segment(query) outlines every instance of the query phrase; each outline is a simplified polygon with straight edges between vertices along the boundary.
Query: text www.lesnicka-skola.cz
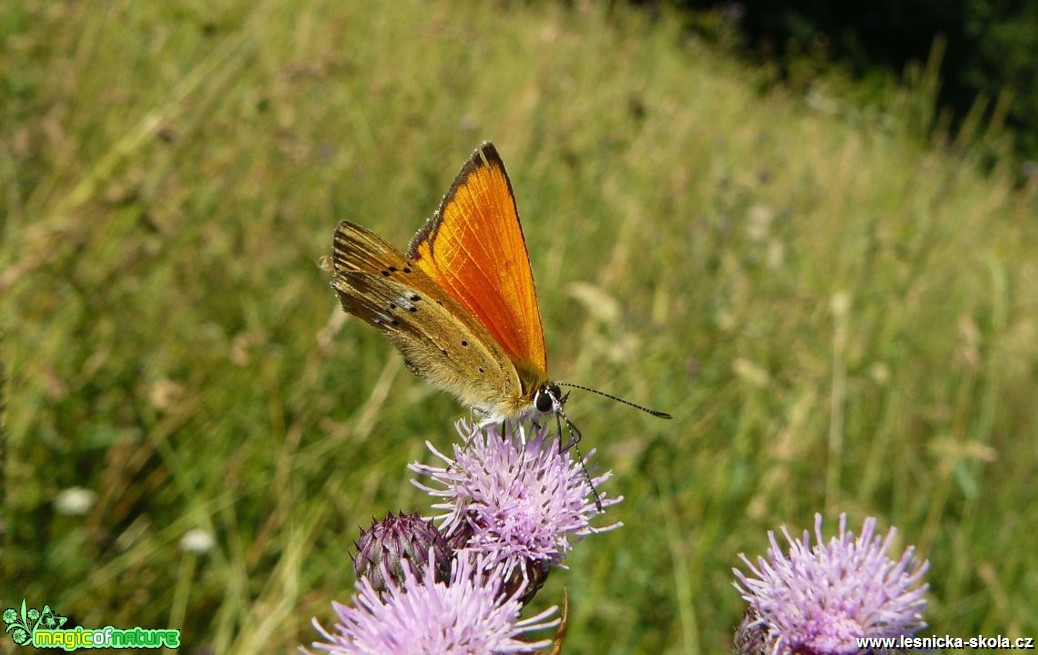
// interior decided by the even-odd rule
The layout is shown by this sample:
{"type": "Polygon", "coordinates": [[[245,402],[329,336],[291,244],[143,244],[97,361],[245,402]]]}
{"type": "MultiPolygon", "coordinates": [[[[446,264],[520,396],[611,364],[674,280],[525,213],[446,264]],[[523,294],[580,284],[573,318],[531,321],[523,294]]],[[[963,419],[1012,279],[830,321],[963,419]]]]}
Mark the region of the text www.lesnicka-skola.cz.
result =
{"type": "Polygon", "coordinates": [[[1031,637],[1024,637],[1012,638],[1000,635],[990,636],[979,635],[971,637],[961,637],[932,635],[930,636],[904,636],[884,638],[858,638],[858,647],[864,650],[895,649],[1006,649],[1035,650],[1035,639],[1031,637]]]}

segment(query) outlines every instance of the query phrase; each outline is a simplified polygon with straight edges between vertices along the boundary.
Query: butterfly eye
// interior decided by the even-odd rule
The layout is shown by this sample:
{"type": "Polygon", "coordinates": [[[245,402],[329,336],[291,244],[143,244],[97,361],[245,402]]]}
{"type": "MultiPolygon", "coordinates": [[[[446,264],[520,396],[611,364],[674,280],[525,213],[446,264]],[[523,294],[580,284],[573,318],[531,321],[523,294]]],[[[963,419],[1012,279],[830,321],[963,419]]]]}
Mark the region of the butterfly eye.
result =
{"type": "Polygon", "coordinates": [[[538,390],[534,399],[534,403],[537,410],[543,413],[546,413],[553,410],[556,404],[556,397],[552,394],[558,392],[558,388],[546,386],[538,390]]]}

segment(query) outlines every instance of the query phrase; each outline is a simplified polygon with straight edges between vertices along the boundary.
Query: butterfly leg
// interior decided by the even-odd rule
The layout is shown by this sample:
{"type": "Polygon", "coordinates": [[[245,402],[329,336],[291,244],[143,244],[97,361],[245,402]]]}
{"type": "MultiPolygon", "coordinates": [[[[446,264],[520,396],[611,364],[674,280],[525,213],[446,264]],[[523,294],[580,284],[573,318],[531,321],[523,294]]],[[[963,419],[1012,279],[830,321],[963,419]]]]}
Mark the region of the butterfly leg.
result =
{"type": "Polygon", "coordinates": [[[601,503],[600,497],[588,471],[578,445],[582,438],[582,434],[576,426],[563,415],[561,411],[557,411],[556,414],[559,449],[560,455],[573,448],[576,455],[576,459],[580,466],[594,499],[595,505],[599,513],[604,513],[604,509],[601,503]],[[569,441],[564,445],[562,439],[563,434],[562,429],[562,420],[566,420],[565,421],[570,437],[569,441]]]}
{"type": "Polygon", "coordinates": [[[510,428],[509,420],[506,418],[501,421],[499,433],[503,441],[506,437],[509,432],[509,426],[510,428]]]}

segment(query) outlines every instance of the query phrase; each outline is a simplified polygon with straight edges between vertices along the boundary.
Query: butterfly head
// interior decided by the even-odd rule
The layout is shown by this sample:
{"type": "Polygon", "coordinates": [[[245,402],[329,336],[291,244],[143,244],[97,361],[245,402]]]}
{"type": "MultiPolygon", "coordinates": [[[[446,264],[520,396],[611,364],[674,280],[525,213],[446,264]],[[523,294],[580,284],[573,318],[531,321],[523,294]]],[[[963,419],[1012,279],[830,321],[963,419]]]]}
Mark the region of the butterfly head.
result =
{"type": "Polygon", "coordinates": [[[559,385],[553,382],[545,382],[534,392],[532,412],[535,416],[550,415],[555,417],[560,441],[560,452],[563,452],[576,445],[581,440],[581,433],[572,423],[566,415],[563,408],[569,396],[569,392],[562,393],[559,385]],[[570,435],[569,440],[564,442],[562,438],[562,423],[565,423],[570,435]]]}
{"type": "Polygon", "coordinates": [[[537,411],[541,413],[548,413],[557,415],[561,415],[563,407],[570,393],[562,394],[559,385],[547,381],[534,393],[533,404],[537,411]]]}

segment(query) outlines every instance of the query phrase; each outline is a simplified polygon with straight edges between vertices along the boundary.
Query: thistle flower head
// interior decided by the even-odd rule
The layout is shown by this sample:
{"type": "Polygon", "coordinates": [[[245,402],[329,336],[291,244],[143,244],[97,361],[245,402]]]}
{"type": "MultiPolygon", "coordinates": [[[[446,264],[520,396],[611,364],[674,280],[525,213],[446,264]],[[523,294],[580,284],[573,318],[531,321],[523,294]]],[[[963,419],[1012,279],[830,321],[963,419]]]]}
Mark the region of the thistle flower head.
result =
{"type": "MultiPolygon", "coordinates": [[[[510,425],[501,432],[495,425],[480,427],[462,421],[456,424],[466,443],[454,446],[452,457],[439,453],[430,443],[429,448],[446,466],[439,467],[412,463],[411,470],[431,479],[433,487],[415,481],[417,486],[441,501],[432,507],[445,511],[438,519],[452,546],[490,555],[493,562],[509,562],[511,567],[558,565],[577,540],[590,533],[611,530],[621,525],[617,523],[594,529],[589,522],[599,513],[593,498],[592,487],[599,488],[611,475],[607,473],[593,478],[590,485],[582,462],[573,458],[571,450],[560,454],[556,436],[543,427],[530,429],[523,425],[510,425]]],[[[601,495],[600,500],[603,508],[617,504],[622,498],[601,495]]]]}
{"type": "Polygon", "coordinates": [[[507,597],[500,594],[504,573],[500,565],[489,564],[487,558],[461,554],[453,559],[448,580],[438,580],[435,575],[436,565],[431,556],[420,577],[409,567],[404,567],[401,579],[385,576],[387,587],[380,594],[368,578],[358,580],[352,607],[333,602],[338,621],[332,630],[326,630],[314,619],[314,626],[324,640],[312,644],[315,649],[339,655],[350,655],[392,653],[396,655],[424,655],[430,653],[449,655],[528,653],[551,644],[551,640],[528,642],[521,639],[524,634],[558,625],[558,619],[551,619],[556,607],[526,619],[519,619],[522,606],[518,598],[523,589],[507,597]]]}
{"type": "Polygon", "coordinates": [[[816,515],[814,546],[806,530],[801,540],[794,540],[786,528],[782,530],[789,545],[789,554],[783,552],[773,532],[769,532],[770,548],[767,559],[759,557],[755,566],[745,555],[739,555],[749,570],[749,574],[733,568],[736,578],[735,587],[749,604],[748,617],[740,627],[737,642],[756,645],[748,652],[760,652],[760,643],[766,644],[768,652],[787,654],[833,655],[859,652],[857,637],[893,637],[912,634],[926,625],[922,618],[928,586],[921,581],[929,563],[916,561],[911,547],[896,561],[887,555],[897,532],[892,528],[884,538],[875,534],[876,519],[865,519],[860,537],[846,530],[846,514],[840,517],[839,534],[827,544],[823,540],[821,515],[816,515]]]}
{"type": "Polygon", "coordinates": [[[421,578],[425,566],[431,561],[435,561],[438,567],[434,572],[436,579],[441,581],[446,579],[452,551],[443,535],[437,530],[431,521],[422,519],[416,514],[402,514],[395,516],[391,514],[378,522],[373,518],[371,527],[363,531],[356,545],[357,551],[353,561],[357,578],[369,578],[373,588],[378,592],[387,589],[386,574],[400,583],[405,568],[412,567],[421,578]]]}

